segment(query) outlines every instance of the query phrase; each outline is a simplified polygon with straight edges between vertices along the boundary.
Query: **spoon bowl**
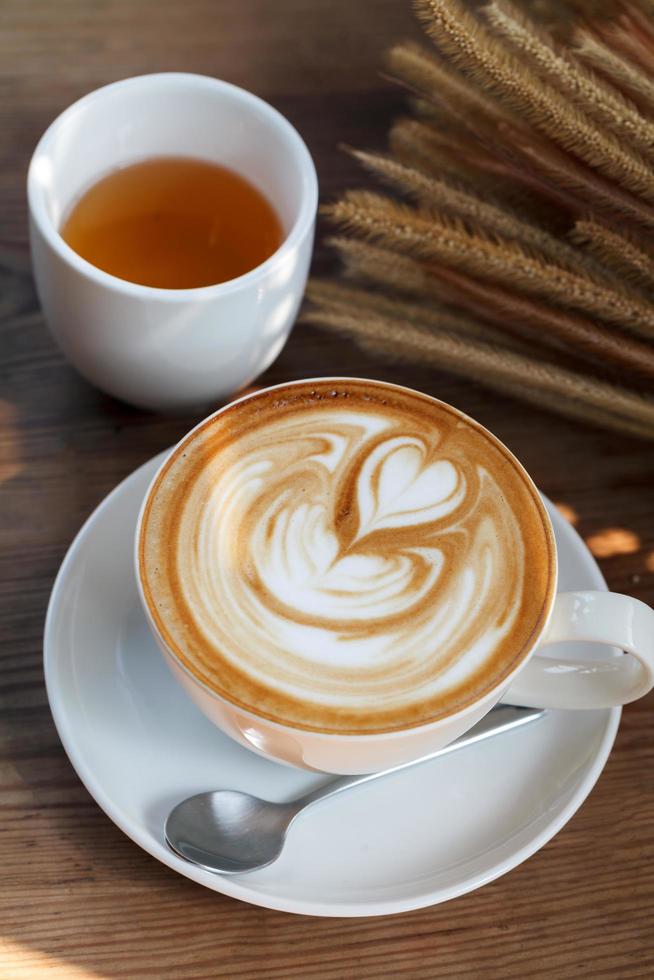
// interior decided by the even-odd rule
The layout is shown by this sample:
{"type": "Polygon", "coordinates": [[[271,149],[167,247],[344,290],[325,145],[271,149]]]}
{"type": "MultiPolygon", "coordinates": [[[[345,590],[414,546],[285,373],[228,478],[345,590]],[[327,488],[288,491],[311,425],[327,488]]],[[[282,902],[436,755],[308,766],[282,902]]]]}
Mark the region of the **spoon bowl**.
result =
{"type": "Polygon", "coordinates": [[[267,866],[276,860],[284,846],[288,826],[298,811],[292,804],[280,804],[261,799],[246,793],[230,790],[219,790],[197,794],[183,801],[172,810],[166,822],[165,832],[168,845],[182,857],[209,871],[219,870],[223,874],[236,874],[267,866]]]}

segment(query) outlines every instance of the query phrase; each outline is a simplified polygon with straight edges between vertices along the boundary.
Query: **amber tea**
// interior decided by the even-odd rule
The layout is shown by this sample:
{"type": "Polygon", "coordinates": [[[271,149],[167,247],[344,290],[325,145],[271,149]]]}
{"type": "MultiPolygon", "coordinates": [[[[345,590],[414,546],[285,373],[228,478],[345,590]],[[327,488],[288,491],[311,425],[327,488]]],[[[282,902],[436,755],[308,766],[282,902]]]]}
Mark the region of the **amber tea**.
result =
{"type": "Polygon", "coordinates": [[[264,195],[242,176],[223,166],[191,158],[162,157],[146,160],[111,172],[89,188],[75,204],[61,227],[61,236],[79,255],[103,271],[141,285],[173,289],[191,288],[217,284],[237,277],[256,267],[273,254],[282,242],[283,234],[280,219],[264,195]]]}

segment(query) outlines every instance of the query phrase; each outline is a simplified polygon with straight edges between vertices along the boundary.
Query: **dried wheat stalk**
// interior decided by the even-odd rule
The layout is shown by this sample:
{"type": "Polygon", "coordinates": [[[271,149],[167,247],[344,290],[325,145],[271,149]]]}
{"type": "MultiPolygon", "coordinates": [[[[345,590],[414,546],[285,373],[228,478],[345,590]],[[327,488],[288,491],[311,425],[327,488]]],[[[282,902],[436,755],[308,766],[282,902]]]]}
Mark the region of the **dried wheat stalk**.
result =
{"type": "Polygon", "coordinates": [[[506,206],[502,207],[481,197],[473,191],[460,188],[450,181],[428,177],[419,170],[405,165],[385,156],[357,151],[351,151],[361,164],[386,181],[413,195],[423,204],[453,218],[458,218],[488,235],[494,235],[509,241],[514,241],[534,250],[552,262],[574,271],[598,272],[579,249],[574,249],[542,228],[525,220],[506,206]]]}
{"type": "Polygon", "coordinates": [[[511,207],[520,206],[531,215],[534,199],[526,200],[527,175],[517,181],[511,165],[483,151],[469,139],[464,141],[462,135],[449,132],[423,119],[402,118],[396,121],[389,133],[389,144],[392,156],[399,162],[436,179],[448,179],[459,186],[485,197],[488,201],[503,202],[511,207]]]}
{"type": "Polygon", "coordinates": [[[650,23],[653,12],[651,4],[644,0],[639,3],[626,4],[618,15],[609,18],[605,21],[599,20],[594,26],[595,32],[625,59],[649,73],[651,66],[654,49],[654,37],[650,23]]]}
{"type": "Polygon", "coordinates": [[[512,287],[518,290],[600,318],[654,339],[654,308],[639,296],[617,288],[604,286],[600,281],[570,272],[562,266],[549,264],[542,257],[531,254],[515,242],[491,240],[480,233],[472,234],[459,222],[449,222],[445,216],[415,210],[371,192],[347,192],[343,199],[324,211],[334,220],[355,234],[379,242],[392,249],[512,287]]]}
{"type": "Polygon", "coordinates": [[[436,267],[354,239],[337,238],[330,241],[343,257],[346,275],[403,293],[411,297],[427,299],[433,304],[463,308],[470,315],[477,317],[478,334],[513,348],[519,347],[533,352],[536,347],[565,349],[568,354],[588,354],[603,364],[610,362],[637,372],[648,378],[654,378],[654,349],[648,345],[620,336],[586,318],[580,317],[552,306],[547,306],[440,266],[436,267]]]}
{"type": "Polygon", "coordinates": [[[309,297],[320,309],[306,313],[306,320],[352,335],[395,357],[407,357],[473,377],[478,381],[500,391],[507,387],[531,392],[536,405],[543,399],[555,398],[562,413],[579,418],[579,402],[586,420],[591,411],[613,427],[654,439],[654,402],[622,389],[478,340],[455,335],[444,316],[441,327],[422,328],[406,316],[406,305],[384,307],[378,297],[371,304],[369,292],[313,281],[309,288],[309,297]],[[397,343],[399,333],[402,337],[402,346],[397,343]]]}
{"type": "Polygon", "coordinates": [[[452,119],[452,106],[459,124],[469,128],[476,126],[486,126],[513,118],[504,107],[497,105],[481,91],[423,47],[413,42],[405,42],[394,47],[388,52],[387,63],[390,74],[413,91],[422,93],[435,105],[443,105],[446,118],[452,119]]]}
{"type": "Polygon", "coordinates": [[[459,334],[474,337],[527,353],[532,347],[528,341],[506,329],[504,323],[494,323],[477,315],[479,310],[472,308],[473,317],[461,313],[457,306],[459,295],[458,290],[448,292],[447,286],[434,277],[428,268],[414,260],[356,240],[341,237],[332,239],[330,243],[337,249],[343,258],[345,275],[355,280],[364,280],[374,285],[390,287],[413,300],[412,309],[421,309],[420,322],[428,327],[432,324],[431,313],[439,317],[446,313],[449,328],[459,334]]]}
{"type": "Polygon", "coordinates": [[[641,111],[649,113],[654,102],[654,82],[645,72],[613,51],[611,47],[593,36],[588,30],[580,29],[575,36],[575,52],[581,61],[609,80],[614,86],[634,101],[641,111]]]}
{"type": "Polygon", "coordinates": [[[491,25],[508,44],[527,59],[537,74],[570,100],[576,107],[624,141],[635,154],[642,153],[651,161],[654,150],[654,124],[643,117],[623,94],[583,65],[564,56],[553,41],[535,30],[522,13],[505,0],[492,0],[484,12],[491,25]]]}
{"type": "Polygon", "coordinates": [[[611,180],[650,203],[654,202],[654,173],[638,153],[624,146],[613,134],[567,100],[554,88],[541,80],[525,61],[519,60],[455,0],[418,0],[417,11],[429,34],[445,54],[450,56],[462,71],[495,94],[500,101],[521,115],[553,142],[576,156],[611,180]]]}
{"type": "Polygon", "coordinates": [[[654,255],[646,251],[628,237],[595,221],[589,220],[579,220],[575,224],[570,236],[573,241],[583,246],[605,264],[618,272],[625,279],[629,281],[651,298],[654,293],[654,255]]]}
{"type": "Polygon", "coordinates": [[[417,12],[435,46],[430,52],[416,44],[398,44],[388,56],[390,74],[413,93],[413,117],[396,121],[390,132],[390,154],[351,151],[364,166],[411,203],[368,192],[350,192],[324,210],[347,234],[333,239],[350,280],[368,284],[369,289],[314,283],[309,293],[313,306],[306,319],[352,336],[363,346],[396,358],[420,360],[474,378],[488,386],[570,416],[643,437],[654,438],[654,400],[634,390],[654,377],[654,36],[652,0],[614,0],[609,20],[577,4],[578,15],[556,24],[555,36],[532,22],[515,0],[493,0],[474,14],[454,0],[414,0],[417,12]]]}
{"type": "MultiPolygon", "coordinates": [[[[431,69],[419,74],[424,60],[414,63],[410,77],[404,80],[420,91],[424,98],[419,113],[433,124],[430,131],[423,129],[421,136],[422,143],[434,143],[447,148],[454,164],[493,176],[507,187],[517,185],[547,196],[558,206],[573,212],[581,207],[594,208],[620,222],[626,213],[646,228],[654,229],[654,208],[648,203],[633,196],[630,192],[595,173],[579,160],[565,153],[556,145],[505,117],[502,121],[493,119],[491,125],[482,125],[476,114],[469,110],[470,99],[457,108],[453,118],[446,119],[440,90],[430,97],[431,69]]],[[[395,69],[401,78],[401,61],[395,61],[395,69]]]]}

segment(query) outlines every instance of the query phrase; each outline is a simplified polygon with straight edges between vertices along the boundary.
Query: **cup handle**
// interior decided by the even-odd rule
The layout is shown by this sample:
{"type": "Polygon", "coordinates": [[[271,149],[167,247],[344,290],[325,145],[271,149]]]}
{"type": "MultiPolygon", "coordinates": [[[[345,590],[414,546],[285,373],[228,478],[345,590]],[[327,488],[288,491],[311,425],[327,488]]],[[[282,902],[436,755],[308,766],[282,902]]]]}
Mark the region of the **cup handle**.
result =
{"type": "Polygon", "coordinates": [[[574,661],[533,655],[521,670],[502,699],[503,703],[533,707],[563,709],[604,708],[625,704],[644,696],[654,685],[654,610],[639,600],[620,594],[596,591],[563,592],[556,596],[552,616],[541,645],[564,641],[588,641],[620,647],[625,655],[601,660],[574,661]]]}

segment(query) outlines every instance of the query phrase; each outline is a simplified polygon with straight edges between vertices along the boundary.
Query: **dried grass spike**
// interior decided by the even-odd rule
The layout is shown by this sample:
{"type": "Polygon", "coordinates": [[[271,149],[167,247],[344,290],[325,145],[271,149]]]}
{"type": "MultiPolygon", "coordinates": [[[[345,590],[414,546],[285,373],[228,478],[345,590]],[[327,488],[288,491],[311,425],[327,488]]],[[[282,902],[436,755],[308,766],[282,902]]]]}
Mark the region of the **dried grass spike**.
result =
{"type": "MultiPolygon", "coordinates": [[[[319,297],[313,294],[320,307],[307,313],[302,318],[309,322],[336,327],[358,339],[367,341],[373,350],[387,351],[391,356],[407,358],[472,376],[500,391],[512,385],[531,390],[536,398],[541,392],[560,412],[581,405],[586,418],[596,412],[620,430],[636,430],[638,434],[654,439],[654,402],[607,383],[474,340],[455,336],[445,328],[440,332],[422,330],[366,307],[367,293],[361,290],[355,298],[350,294],[346,303],[323,291],[319,297]],[[398,347],[397,336],[401,329],[404,343],[398,347]]],[[[332,290],[343,288],[330,285],[332,290]]]]}
{"type": "Polygon", "coordinates": [[[454,268],[473,276],[478,276],[604,319],[649,337],[654,337],[654,307],[638,296],[612,289],[588,278],[542,262],[516,243],[496,243],[468,233],[462,226],[444,221],[433,214],[420,213],[370,192],[350,192],[340,201],[324,210],[338,223],[352,231],[388,248],[454,268]]]}
{"type": "Polygon", "coordinates": [[[628,237],[595,221],[589,220],[578,220],[571,234],[571,240],[579,245],[584,246],[610,269],[619,270],[623,278],[650,296],[654,295],[654,256],[628,237]]]}
{"type": "MultiPolygon", "coordinates": [[[[506,329],[506,323],[496,327],[481,319],[454,310],[459,298],[456,293],[433,277],[423,264],[413,259],[352,239],[340,237],[330,239],[329,243],[339,252],[344,263],[346,276],[388,288],[421,301],[420,321],[429,324],[433,313],[440,315],[447,309],[448,320],[459,333],[497,343],[501,345],[527,353],[533,346],[506,329]]],[[[413,307],[404,302],[401,308],[404,313],[417,306],[414,301],[413,307]]]]}
{"type": "Polygon", "coordinates": [[[429,34],[442,51],[451,58],[466,75],[489,89],[512,110],[519,113],[549,138],[634,194],[654,204],[654,174],[641,157],[625,148],[613,135],[576,108],[514,56],[454,0],[417,0],[416,9],[429,34]]]}
{"type": "Polygon", "coordinates": [[[569,52],[564,57],[550,38],[535,29],[522,13],[506,0],[493,0],[485,9],[484,13],[495,31],[546,80],[587,114],[625,140],[636,151],[650,156],[654,151],[654,124],[643,117],[623,94],[575,59],[569,52]]]}
{"type": "Polygon", "coordinates": [[[457,187],[455,183],[428,177],[418,171],[381,155],[353,150],[353,154],[365,167],[397,187],[412,194],[425,205],[435,208],[445,214],[461,219],[493,236],[519,242],[537,251],[554,262],[577,269],[586,267],[590,273],[590,268],[578,251],[538,227],[523,220],[506,208],[493,204],[468,190],[457,187]]]}
{"type": "Polygon", "coordinates": [[[577,31],[574,38],[575,43],[574,50],[578,57],[597,72],[607,78],[613,86],[619,89],[636,103],[641,110],[651,117],[654,103],[654,81],[638,67],[621,57],[609,46],[595,37],[587,29],[577,31]]]}
{"type": "Polygon", "coordinates": [[[411,89],[419,93],[433,105],[444,107],[446,117],[457,118],[460,125],[467,129],[493,126],[509,119],[515,119],[508,110],[487,96],[463,76],[423,47],[413,42],[406,42],[392,48],[387,57],[388,67],[393,76],[402,81],[411,89]]]}

